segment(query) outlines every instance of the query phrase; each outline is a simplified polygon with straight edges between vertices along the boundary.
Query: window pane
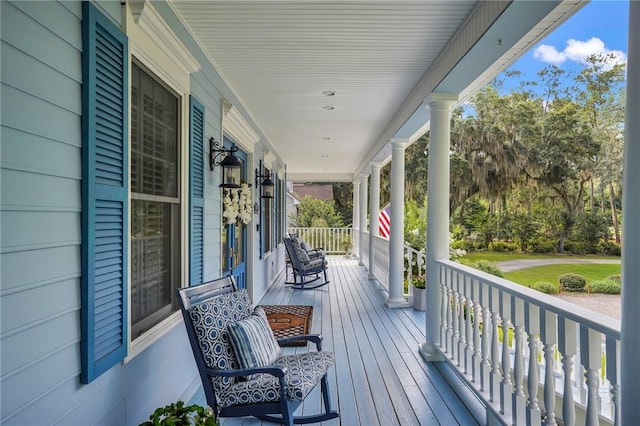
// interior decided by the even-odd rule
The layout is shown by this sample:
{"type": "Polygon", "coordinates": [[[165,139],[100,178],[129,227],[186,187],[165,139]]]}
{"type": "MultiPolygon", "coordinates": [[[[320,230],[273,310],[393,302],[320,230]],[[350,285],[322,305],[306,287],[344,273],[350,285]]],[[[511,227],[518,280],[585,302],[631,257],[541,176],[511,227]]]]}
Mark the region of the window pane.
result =
{"type": "Polygon", "coordinates": [[[132,207],[131,277],[131,312],[134,338],[166,316],[172,311],[172,241],[172,231],[173,225],[172,204],[166,203],[133,200],[132,207]]]}
{"type": "Polygon", "coordinates": [[[132,68],[132,76],[131,159],[132,166],[131,183],[131,191],[139,193],[171,197],[178,197],[178,150],[179,146],[178,139],[178,98],[139,67],[134,64],[132,68]]]}

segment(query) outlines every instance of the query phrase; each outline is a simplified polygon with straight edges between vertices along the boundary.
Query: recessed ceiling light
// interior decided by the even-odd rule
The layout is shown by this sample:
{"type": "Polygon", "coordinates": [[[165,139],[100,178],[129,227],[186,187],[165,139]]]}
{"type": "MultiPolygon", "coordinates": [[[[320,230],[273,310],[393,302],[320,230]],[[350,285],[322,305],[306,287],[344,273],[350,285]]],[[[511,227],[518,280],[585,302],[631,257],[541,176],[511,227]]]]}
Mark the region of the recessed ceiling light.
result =
{"type": "Polygon", "coordinates": [[[335,96],[336,92],[334,91],[328,90],[326,90],[322,92],[323,95],[328,96],[335,96]]]}
{"type": "Polygon", "coordinates": [[[321,107],[325,110],[334,110],[334,107],[329,105],[328,105],[321,107]]]}
{"type": "Polygon", "coordinates": [[[320,156],[323,158],[328,158],[329,156],[325,154],[320,156]]]}
{"type": "Polygon", "coordinates": [[[329,140],[332,138],[328,137],[324,136],[325,137],[321,137],[321,139],[327,141],[325,140],[329,140]]]}

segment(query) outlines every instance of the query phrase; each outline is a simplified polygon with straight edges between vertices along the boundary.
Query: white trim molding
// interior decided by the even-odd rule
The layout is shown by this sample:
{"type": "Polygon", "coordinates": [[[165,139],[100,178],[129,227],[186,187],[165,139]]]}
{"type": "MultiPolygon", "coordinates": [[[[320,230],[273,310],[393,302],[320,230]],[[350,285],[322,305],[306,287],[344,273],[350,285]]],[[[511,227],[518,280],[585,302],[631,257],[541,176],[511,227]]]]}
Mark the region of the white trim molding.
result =
{"type": "Polygon", "coordinates": [[[198,62],[166,23],[150,2],[145,0],[144,1],[127,2],[133,21],[167,56],[187,74],[197,72],[201,67],[198,62]]]}
{"type": "Polygon", "coordinates": [[[260,139],[257,133],[249,123],[243,116],[237,108],[223,100],[222,102],[223,120],[223,131],[233,139],[247,152],[253,152],[255,148],[255,145],[260,139]]]}

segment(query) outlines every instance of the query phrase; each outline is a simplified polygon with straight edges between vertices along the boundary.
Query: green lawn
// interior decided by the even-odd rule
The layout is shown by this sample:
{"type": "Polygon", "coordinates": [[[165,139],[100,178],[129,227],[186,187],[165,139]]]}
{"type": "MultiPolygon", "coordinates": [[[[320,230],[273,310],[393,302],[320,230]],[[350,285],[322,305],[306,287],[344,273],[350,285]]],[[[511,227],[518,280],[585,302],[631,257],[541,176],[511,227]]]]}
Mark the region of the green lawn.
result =
{"type": "MultiPolygon", "coordinates": [[[[511,272],[504,273],[505,278],[509,280],[529,287],[538,281],[547,281],[553,283],[558,283],[558,276],[567,273],[577,273],[584,277],[588,283],[597,280],[603,279],[612,274],[620,274],[621,266],[617,264],[555,264],[543,266],[533,267],[511,272]]],[[[590,256],[566,255],[539,254],[515,253],[483,251],[469,253],[460,260],[465,263],[470,263],[478,260],[483,259],[495,262],[524,259],[538,259],[553,258],[555,259],[565,257],[575,259],[585,258],[586,259],[621,259],[618,257],[588,255],[590,256]]]]}
{"type": "Polygon", "coordinates": [[[559,276],[566,273],[576,273],[584,277],[588,283],[597,280],[603,279],[610,275],[616,274],[620,274],[621,265],[617,264],[559,264],[557,265],[550,265],[534,267],[511,272],[504,273],[505,278],[509,280],[529,287],[538,281],[546,281],[557,284],[559,276]]]}

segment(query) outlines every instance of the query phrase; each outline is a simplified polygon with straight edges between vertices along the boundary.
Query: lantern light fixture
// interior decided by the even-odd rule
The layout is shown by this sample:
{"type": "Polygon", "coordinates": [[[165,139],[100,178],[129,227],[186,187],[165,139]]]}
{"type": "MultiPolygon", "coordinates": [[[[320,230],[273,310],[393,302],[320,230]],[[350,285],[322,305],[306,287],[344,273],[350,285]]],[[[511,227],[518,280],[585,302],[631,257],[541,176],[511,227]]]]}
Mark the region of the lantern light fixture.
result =
{"type": "Polygon", "coordinates": [[[260,169],[263,169],[262,163],[261,161],[260,168],[255,170],[255,179],[256,187],[260,186],[260,194],[261,198],[274,198],[274,190],[275,186],[271,178],[271,173],[267,170],[263,175],[260,169]],[[261,178],[263,180],[260,182],[261,178]]]}
{"type": "Polygon", "coordinates": [[[226,148],[212,137],[209,139],[210,149],[210,153],[209,157],[210,169],[213,171],[216,165],[222,166],[222,182],[219,186],[223,188],[241,188],[241,177],[243,164],[241,160],[236,156],[233,153],[239,150],[234,143],[230,148],[226,148]]]}

